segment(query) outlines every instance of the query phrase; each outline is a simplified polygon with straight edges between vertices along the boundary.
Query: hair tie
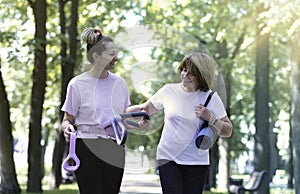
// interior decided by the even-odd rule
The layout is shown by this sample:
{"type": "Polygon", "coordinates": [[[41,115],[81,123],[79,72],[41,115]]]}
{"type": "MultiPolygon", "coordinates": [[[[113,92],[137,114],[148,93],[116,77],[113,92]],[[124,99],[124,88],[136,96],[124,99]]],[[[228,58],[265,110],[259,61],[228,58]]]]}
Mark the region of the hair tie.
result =
{"type": "Polygon", "coordinates": [[[98,35],[97,42],[102,39],[103,36],[101,31],[99,29],[95,29],[94,32],[98,35]]]}
{"type": "Polygon", "coordinates": [[[94,32],[98,34],[100,35],[98,36],[102,36],[102,32],[98,29],[95,29],[94,32]]]}
{"type": "Polygon", "coordinates": [[[87,51],[89,51],[97,42],[103,38],[102,32],[98,29],[94,29],[93,31],[97,36],[97,40],[92,44],[88,43],[87,46],[87,51]]]}

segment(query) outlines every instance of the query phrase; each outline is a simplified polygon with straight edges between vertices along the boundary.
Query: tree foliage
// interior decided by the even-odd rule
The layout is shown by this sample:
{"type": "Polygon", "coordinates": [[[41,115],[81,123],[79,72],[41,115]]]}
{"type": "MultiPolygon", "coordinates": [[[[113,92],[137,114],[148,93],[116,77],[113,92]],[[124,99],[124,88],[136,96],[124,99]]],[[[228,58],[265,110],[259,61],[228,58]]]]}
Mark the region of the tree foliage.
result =
{"type": "MultiPolygon", "coordinates": [[[[299,34],[299,17],[297,0],[291,1],[268,0],[264,2],[266,9],[257,16],[256,13],[258,5],[256,1],[227,1],[189,0],[183,1],[165,0],[100,1],[82,0],[78,5],[77,40],[79,44],[79,35],[82,30],[90,26],[98,28],[105,34],[114,37],[120,48],[120,58],[115,72],[123,76],[129,84],[132,104],[139,104],[147,99],[165,83],[179,81],[176,69],[184,54],[196,48],[205,50],[214,56],[227,90],[220,93],[225,95],[227,109],[234,126],[234,132],[232,137],[226,141],[232,162],[243,154],[252,159],[255,130],[255,105],[256,101],[254,90],[256,82],[255,77],[255,63],[256,55],[255,50],[256,22],[261,20],[265,24],[264,31],[270,33],[269,40],[270,47],[269,54],[270,69],[269,76],[270,99],[267,103],[269,107],[268,123],[274,123],[274,131],[277,135],[277,145],[281,159],[280,168],[284,168],[284,162],[287,158],[290,147],[285,143],[288,139],[283,139],[288,131],[285,127],[292,117],[293,143],[295,148],[298,136],[295,130],[299,118],[295,112],[291,112],[291,103],[296,104],[291,98],[296,99],[297,90],[290,90],[291,86],[289,78],[293,66],[288,63],[291,55],[288,51],[292,41],[297,46],[297,34],[299,34]],[[134,42],[133,38],[140,41],[134,42]],[[191,42],[195,43],[190,47],[191,42]]],[[[54,130],[59,129],[60,113],[60,107],[63,100],[65,86],[61,81],[66,74],[73,75],[69,70],[62,72],[62,65],[72,61],[61,53],[61,41],[69,45],[69,38],[72,14],[71,7],[71,1],[61,1],[67,4],[64,8],[66,33],[61,31],[59,6],[58,2],[47,1],[46,49],[47,53],[46,86],[44,102],[38,100],[42,105],[41,125],[34,129],[40,129],[41,136],[33,139],[28,133],[32,114],[37,104],[30,101],[31,95],[30,91],[34,85],[32,74],[34,68],[36,42],[34,38],[35,26],[34,12],[28,5],[28,1],[15,1],[3,0],[0,5],[1,66],[1,70],[10,106],[10,119],[12,123],[12,131],[14,138],[24,142],[35,140],[37,144],[47,141],[47,130],[49,134],[49,145],[53,145],[57,134],[54,130]]],[[[145,133],[133,131],[129,134],[127,146],[131,150],[137,150],[142,144],[152,157],[158,141],[163,122],[161,114],[152,118],[154,122],[159,124],[152,127],[153,129],[145,133]]],[[[72,50],[72,56],[76,55],[76,60],[74,68],[74,75],[80,73],[85,62],[84,50],[77,44],[76,54],[72,50]]],[[[71,52],[71,45],[65,49],[68,56],[71,52]]],[[[297,82],[299,76],[293,76],[293,84],[297,82]]],[[[298,160],[296,156],[294,164],[298,166],[298,160]]],[[[234,167],[230,166],[231,171],[234,172],[234,167]]],[[[39,135],[39,130],[33,134],[39,135]]]]}

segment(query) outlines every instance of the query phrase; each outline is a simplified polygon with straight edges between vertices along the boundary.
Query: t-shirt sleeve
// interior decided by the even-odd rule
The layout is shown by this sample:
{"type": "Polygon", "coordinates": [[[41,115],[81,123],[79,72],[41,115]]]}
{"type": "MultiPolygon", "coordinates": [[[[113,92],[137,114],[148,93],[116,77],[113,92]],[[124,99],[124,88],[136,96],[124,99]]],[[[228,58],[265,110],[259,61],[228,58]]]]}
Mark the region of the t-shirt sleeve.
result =
{"type": "Polygon", "coordinates": [[[71,80],[68,85],[67,88],[66,96],[65,101],[61,109],[63,111],[68,113],[73,116],[76,116],[79,108],[79,98],[78,93],[75,86],[74,80],[71,80]]]}
{"type": "Polygon", "coordinates": [[[131,102],[130,101],[130,96],[127,84],[124,78],[123,78],[119,76],[115,76],[117,80],[114,83],[113,89],[112,92],[112,96],[107,96],[107,98],[112,98],[112,102],[114,114],[119,114],[124,113],[127,107],[130,106],[131,102]]]}
{"type": "Polygon", "coordinates": [[[123,82],[122,80],[123,83],[123,87],[126,99],[125,100],[124,107],[125,105],[124,110],[127,110],[125,109],[131,105],[131,104],[129,92],[129,90],[125,80],[123,79],[122,78],[123,82]]]}
{"type": "Polygon", "coordinates": [[[157,91],[150,99],[150,101],[154,106],[156,109],[160,110],[164,108],[163,106],[164,102],[165,98],[166,100],[166,94],[165,96],[167,89],[167,85],[165,85],[157,91]]]}
{"type": "Polygon", "coordinates": [[[208,105],[208,109],[211,109],[215,116],[219,119],[220,119],[226,116],[227,114],[225,107],[219,95],[217,94],[219,93],[215,93],[212,97],[211,101],[208,105]]]}

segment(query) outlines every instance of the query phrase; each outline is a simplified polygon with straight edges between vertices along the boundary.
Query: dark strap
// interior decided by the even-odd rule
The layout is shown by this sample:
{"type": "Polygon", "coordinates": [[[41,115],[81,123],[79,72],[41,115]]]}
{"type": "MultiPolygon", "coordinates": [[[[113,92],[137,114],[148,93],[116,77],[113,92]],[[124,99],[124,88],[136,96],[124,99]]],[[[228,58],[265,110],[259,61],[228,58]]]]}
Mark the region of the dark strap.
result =
{"type": "Polygon", "coordinates": [[[216,91],[212,91],[207,98],[205,103],[204,106],[205,108],[207,106],[210,101],[212,97],[215,92],[216,91]]]}
{"type": "MultiPolygon", "coordinates": [[[[216,91],[212,91],[207,98],[205,102],[204,107],[206,107],[210,101],[212,97],[215,92],[216,91]]],[[[206,127],[208,127],[208,121],[205,120],[201,128],[202,129],[206,127]]]]}

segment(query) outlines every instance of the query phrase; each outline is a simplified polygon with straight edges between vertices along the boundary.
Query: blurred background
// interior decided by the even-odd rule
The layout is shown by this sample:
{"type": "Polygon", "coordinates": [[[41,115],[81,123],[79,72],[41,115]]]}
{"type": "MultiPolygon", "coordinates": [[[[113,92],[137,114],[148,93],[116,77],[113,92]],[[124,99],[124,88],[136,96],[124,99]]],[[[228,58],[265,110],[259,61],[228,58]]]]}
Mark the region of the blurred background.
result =
{"type": "MultiPolygon", "coordinates": [[[[176,0],[114,0],[102,1],[80,0],[27,0],[0,0],[0,160],[0,193],[20,193],[20,189],[30,192],[42,192],[43,188],[58,189],[62,183],[73,176],[62,170],[61,164],[68,148],[60,129],[62,114],[60,109],[65,97],[67,84],[72,77],[84,71],[86,63],[84,48],[80,41],[80,34],[86,27],[94,27],[100,29],[104,35],[112,36],[119,48],[119,60],[114,72],[124,77],[129,86],[132,104],[139,104],[147,99],[166,83],[180,81],[176,69],[185,54],[194,51],[206,51],[214,57],[217,67],[215,89],[222,98],[234,127],[232,138],[220,138],[211,150],[211,162],[210,175],[207,181],[207,190],[214,189],[226,192],[230,177],[239,178],[254,171],[268,170],[270,184],[264,190],[268,192],[273,188],[279,188],[300,194],[300,144],[300,79],[300,2],[296,0],[176,0]]],[[[155,152],[163,124],[162,111],[152,117],[151,128],[146,132],[133,131],[129,133],[126,149],[130,162],[135,157],[136,165],[127,165],[127,170],[142,170],[148,173],[156,173],[155,152]]]]}

